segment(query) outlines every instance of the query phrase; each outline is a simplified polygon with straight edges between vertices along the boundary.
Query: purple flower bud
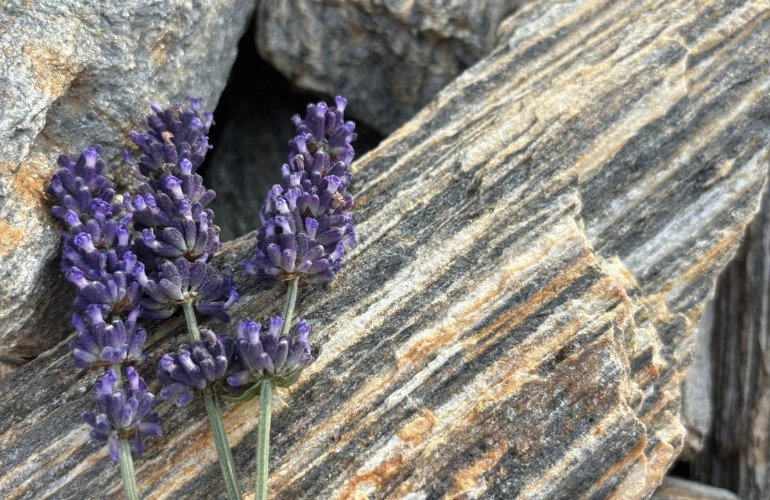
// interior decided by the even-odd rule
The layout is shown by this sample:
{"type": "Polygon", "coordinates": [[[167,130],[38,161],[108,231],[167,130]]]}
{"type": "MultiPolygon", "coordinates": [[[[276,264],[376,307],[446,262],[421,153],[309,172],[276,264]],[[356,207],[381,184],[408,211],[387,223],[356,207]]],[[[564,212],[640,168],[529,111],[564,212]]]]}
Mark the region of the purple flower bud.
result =
{"type": "Polygon", "coordinates": [[[172,400],[179,406],[184,406],[190,402],[194,389],[203,390],[209,385],[224,379],[231,361],[234,349],[232,339],[223,335],[218,335],[206,329],[201,329],[201,341],[180,346],[176,353],[165,354],[161,359],[157,376],[163,387],[160,394],[162,398],[172,400]]]}
{"type": "Polygon", "coordinates": [[[202,120],[199,113],[201,103],[200,99],[190,98],[190,109],[184,109],[177,104],[165,110],[157,105],[151,105],[154,114],[145,117],[149,129],[144,132],[132,132],[131,139],[143,152],[137,162],[138,171],[144,176],[150,178],[163,173],[182,174],[185,170],[189,176],[201,165],[210,146],[206,135],[213,121],[210,113],[204,112],[202,120]],[[166,165],[173,165],[178,172],[165,172],[166,165]],[[184,171],[179,167],[185,160],[184,171]]]}
{"type": "Polygon", "coordinates": [[[157,414],[151,411],[155,396],[147,391],[147,385],[132,367],[126,367],[122,386],[117,383],[117,374],[111,369],[106,371],[95,384],[98,413],[85,412],[81,418],[92,427],[90,435],[93,441],[100,443],[107,443],[111,458],[115,461],[119,460],[119,440],[124,439],[129,441],[134,454],[139,455],[144,451],[144,439],[160,436],[161,430],[157,423],[159,419],[157,414]]]}
{"type": "Polygon", "coordinates": [[[296,381],[302,369],[312,361],[308,339],[310,328],[306,321],[301,318],[297,326],[299,333],[298,337],[280,336],[280,331],[284,321],[282,317],[270,317],[267,332],[262,331],[262,325],[247,318],[238,323],[238,332],[235,341],[235,372],[227,377],[227,383],[232,387],[238,387],[257,384],[266,377],[279,387],[287,387],[296,381]]]}
{"type": "Polygon", "coordinates": [[[74,358],[74,365],[79,368],[91,368],[106,367],[121,363],[125,365],[136,364],[142,361],[143,357],[141,351],[147,334],[144,329],[136,327],[136,320],[139,312],[136,308],[125,321],[118,319],[113,320],[111,324],[107,324],[102,318],[101,307],[97,304],[93,304],[86,308],[86,315],[82,317],[77,314],[73,314],[72,323],[77,332],[77,337],[69,345],[74,358]]]}
{"type": "Polygon", "coordinates": [[[186,183],[184,179],[163,175],[158,180],[140,185],[141,194],[135,195],[133,201],[126,204],[126,209],[130,211],[133,217],[135,230],[142,231],[143,237],[134,241],[133,249],[147,265],[155,262],[156,258],[171,259],[183,256],[189,260],[194,260],[205,254],[212,254],[220,247],[218,226],[213,223],[213,211],[206,209],[188,193],[183,188],[191,186],[204,190],[202,196],[208,200],[213,199],[213,192],[206,190],[199,181],[186,183]],[[151,198],[157,203],[148,203],[151,198]]]}
{"type": "Polygon", "coordinates": [[[163,319],[172,315],[184,301],[191,300],[201,314],[214,316],[226,322],[230,320],[226,312],[238,299],[238,295],[232,283],[230,270],[226,269],[221,273],[202,259],[190,263],[186,258],[179,258],[172,262],[166,261],[162,263],[158,275],[150,279],[144,274],[138,277],[146,297],[139,302],[142,309],[141,317],[151,319],[163,319]]]}

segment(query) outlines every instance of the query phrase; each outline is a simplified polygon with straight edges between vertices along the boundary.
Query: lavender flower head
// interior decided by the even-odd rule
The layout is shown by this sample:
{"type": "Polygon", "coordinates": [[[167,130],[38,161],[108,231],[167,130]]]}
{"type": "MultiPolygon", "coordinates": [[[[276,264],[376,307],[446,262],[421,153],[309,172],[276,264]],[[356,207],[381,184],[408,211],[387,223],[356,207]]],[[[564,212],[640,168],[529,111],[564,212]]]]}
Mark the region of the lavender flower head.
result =
{"type": "Polygon", "coordinates": [[[119,439],[129,440],[134,455],[140,455],[144,449],[143,441],[149,437],[160,436],[161,430],[157,423],[159,419],[157,414],[151,411],[154,395],[147,391],[147,385],[131,366],[125,369],[126,379],[122,388],[118,383],[114,370],[107,370],[95,384],[99,414],[88,412],[83,413],[83,420],[91,426],[91,438],[98,443],[107,443],[111,458],[116,461],[119,459],[119,439]]]}
{"type": "Polygon", "coordinates": [[[53,176],[47,192],[56,199],[56,205],[52,209],[52,216],[64,223],[66,230],[61,233],[64,243],[62,253],[62,271],[66,278],[79,288],[75,306],[82,311],[92,304],[99,304],[105,316],[118,315],[132,311],[141,289],[132,276],[137,259],[130,251],[130,228],[131,216],[123,211],[122,197],[115,194],[113,185],[103,174],[105,166],[99,155],[100,147],[96,145],[85,149],[76,162],[65,155],[59,157],[60,168],[53,176]]]}
{"type": "Polygon", "coordinates": [[[160,395],[163,399],[169,399],[175,402],[177,406],[186,406],[192,398],[194,389],[202,391],[208,386],[224,379],[233,355],[233,340],[223,335],[218,335],[207,329],[201,329],[201,341],[181,345],[175,353],[166,354],[161,358],[157,377],[163,386],[160,395]]]}
{"type": "Polygon", "coordinates": [[[141,184],[138,193],[126,205],[126,210],[132,214],[135,229],[138,233],[134,243],[134,250],[149,263],[158,259],[169,259],[183,256],[189,260],[195,260],[204,255],[211,255],[220,247],[218,226],[213,223],[214,215],[212,210],[204,208],[215,196],[213,190],[208,190],[203,186],[201,177],[192,173],[192,163],[186,159],[181,162],[179,175],[164,174],[157,178],[141,184]]]}
{"type": "Polygon", "coordinates": [[[159,273],[151,279],[144,272],[136,275],[143,288],[145,296],[140,302],[143,318],[164,319],[170,317],[184,302],[192,302],[200,314],[215,316],[225,322],[229,322],[229,315],[225,312],[240,298],[232,282],[229,268],[225,268],[221,273],[202,259],[191,263],[183,257],[172,261],[166,261],[161,264],[159,273]]]}
{"type": "Polygon", "coordinates": [[[206,135],[214,120],[210,112],[200,114],[201,100],[190,97],[190,109],[184,109],[179,105],[174,105],[165,110],[155,103],[150,106],[154,113],[145,117],[149,129],[143,132],[131,132],[131,140],[143,151],[137,163],[141,175],[151,178],[164,173],[179,173],[178,169],[184,159],[190,161],[192,173],[203,163],[207,151],[212,148],[206,135]]]}
{"type": "Polygon", "coordinates": [[[260,212],[261,226],[257,233],[255,257],[245,265],[247,271],[268,282],[290,280],[298,276],[305,283],[322,283],[331,280],[340,269],[345,250],[356,243],[350,210],[354,200],[347,191],[351,178],[349,167],[355,153],[350,143],[356,138],[354,122],[344,121],[344,109],[347,103],[343,97],[336,97],[337,108],[330,108],[324,103],[309,106],[305,118],[293,117],[298,134],[290,143],[289,163],[281,167],[282,182],[271,189],[260,212]]]}
{"type": "Polygon", "coordinates": [[[145,267],[137,272],[137,279],[141,284],[145,296],[140,303],[143,318],[160,319],[169,317],[185,302],[193,301],[198,312],[230,321],[225,311],[239,298],[231,281],[229,268],[221,272],[207,263],[209,257],[220,248],[219,229],[214,223],[214,212],[206,207],[215,197],[215,192],[204,187],[202,178],[194,171],[201,165],[210,146],[206,134],[213,121],[210,113],[199,114],[200,100],[191,98],[191,108],[186,110],[177,105],[165,110],[156,105],[152,106],[154,113],[146,117],[148,129],[142,133],[133,132],[130,139],[143,151],[137,161],[126,160],[136,168],[136,174],[145,180],[139,185],[137,194],[125,200],[124,208],[132,217],[134,236],[131,247],[145,267]]]}
{"type": "Polygon", "coordinates": [[[287,387],[296,381],[301,371],[312,361],[308,339],[310,326],[301,318],[297,327],[299,335],[295,338],[279,334],[284,322],[282,317],[270,317],[267,332],[262,332],[262,325],[248,319],[239,322],[237,336],[235,340],[236,357],[241,366],[231,375],[227,377],[227,383],[232,387],[237,387],[257,384],[266,378],[271,380],[276,386],[287,387]]]}
{"type": "MultiPolygon", "coordinates": [[[[143,152],[135,163],[127,155],[126,159],[136,170],[137,176],[146,179],[140,186],[136,195],[125,203],[125,210],[133,215],[135,229],[142,235],[135,240],[134,249],[144,261],[151,262],[158,259],[171,259],[182,256],[191,261],[214,253],[219,247],[219,228],[213,223],[214,213],[205,207],[216,197],[214,191],[204,188],[201,177],[195,173],[205,158],[206,152],[211,148],[206,134],[213,121],[210,113],[199,114],[201,100],[190,98],[191,108],[186,110],[177,105],[165,110],[156,105],[151,105],[154,113],[145,117],[148,129],[142,133],[132,132],[131,139],[143,152]]],[[[148,269],[152,270],[152,265],[148,263],[148,269]]]]}
{"type": "Polygon", "coordinates": [[[72,323],[78,334],[75,340],[71,341],[69,346],[74,358],[74,365],[79,368],[91,368],[112,366],[119,363],[126,365],[136,364],[143,361],[142,348],[147,335],[144,329],[136,327],[136,320],[139,314],[139,309],[134,309],[125,321],[116,318],[110,325],[103,320],[101,310],[97,304],[93,304],[85,309],[86,314],[82,317],[77,314],[73,314],[72,323]]]}

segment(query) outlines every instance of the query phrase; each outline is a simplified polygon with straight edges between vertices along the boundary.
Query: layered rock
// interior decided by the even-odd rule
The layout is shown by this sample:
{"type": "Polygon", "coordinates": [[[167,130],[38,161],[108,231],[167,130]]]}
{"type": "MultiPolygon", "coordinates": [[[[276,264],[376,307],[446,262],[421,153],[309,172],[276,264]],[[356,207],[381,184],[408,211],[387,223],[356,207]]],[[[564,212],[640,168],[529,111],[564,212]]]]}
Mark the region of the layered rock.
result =
{"type": "MultiPolygon", "coordinates": [[[[770,11],[755,2],[693,3],[683,1],[530,3],[501,26],[497,48],[441,92],[431,104],[354,165],[358,244],[330,288],[302,292],[298,312],[313,324],[316,360],[274,407],[270,491],[274,497],[329,498],[404,496],[512,498],[638,497],[651,494],[682,447],[685,431],[680,419],[681,383],[691,362],[694,328],[717,272],[732,255],[757,204],[766,173],[770,72],[765,50],[770,42],[770,11]]],[[[102,449],[87,442],[86,428],[78,419],[92,378],[70,369],[65,347],[58,347],[6,378],[0,385],[0,495],[22,497],[120,494],[119,474],[102,449]]],[[[149,497],[194,497],[204,488],[213,494],[224,490],[200,403],[180,410],[160,405],[165,433],[136,464],[140,488],[149,497]]],[[[225,407],[225,418],[244,491],[250,489],[257,403],[225,407]]],[[[243,301],[230,312],[234,318],[279,310],[282,290],[264,290],[238,275],[243,301]]],[[[153,328],[150,361],[179,341],[183,320],[179,318],[153,328]]],[[[250,236],[229,243],[218,259],[236,264],[251,254],[250,236]]]]}
{"type": "Polygon", "coordinates": [[[688,457],[693,476],[700,480],[738,492],[740,498],[762,499],[770,496],[770,400],[770,351],[768,323],[770,313],[767,302],[770,285],[770,194],[766,185],[760,210],[747,229],[745,239],[735,258],[724,271],[716,288],[711,318],[705,325],[709,335],[708,354],[713,361],[707,376],[712,377],[718,390],[702,394],[714,410],[710,415],[702,451],[697,455],[688,457]]]}

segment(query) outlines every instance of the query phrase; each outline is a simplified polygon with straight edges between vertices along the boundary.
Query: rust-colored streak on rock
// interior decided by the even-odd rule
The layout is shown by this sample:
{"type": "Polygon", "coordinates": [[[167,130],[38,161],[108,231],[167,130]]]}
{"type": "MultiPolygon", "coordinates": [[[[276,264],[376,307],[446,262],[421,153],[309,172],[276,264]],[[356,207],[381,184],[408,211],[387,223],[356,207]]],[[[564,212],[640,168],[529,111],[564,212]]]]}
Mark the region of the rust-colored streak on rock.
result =
{"type": "MultiPolygon", "coordinates": [[[[284,454],[289,457],[302,456],[310,450],[324,450],[315,460],[320,462],[327,456],[341,450],[356,437],[360,431],[375,422],[377,418],[378,413],[370,413],[362,415],[361,408],[365,408],[372,397],[383,391],[391,384],[395,374],[392,369],[385,373],[370,377],[373,382],[361,388],[357,393],[353,395],[334,413],[330,414],[326,420],[310,429],[301,441],[284,454]],[[331,438],[345,429],[337,439],[331,438]],[[334,445],[329,445],[330,441],[334,441],[334,445]]],[[[302,477],[304,473],[312,464],[307,464],[303,470],[278,470],[277,473],[283,476],[290,475],[290,479],[280,484],[281,489],[290,485],[302,477]]],[[[286,467],[297,464],[292,461],[282,465],[286,467]]],[[[278,494],[279,490],[271,491],[272,495],[278,494]]]]}
{"type": "Polygon", "coordinates": [[[545,303],[556,296],[573,281],[581,276],[587,267],[595,263],[595,259],[586,251],[578,258],[570,262],[570,266],[564,269],[552,280],[535,293],[524,303],[510,309],[496,318],[489,328],[479,332],[471,339],[478,349],[482,349],[497,341],[499,336],[504,335],[514,330],[545,303]],[[495,331],[497,335],[488,335],[495,331]]]}
{"type": "Polygon", "coordinates": [[[480,494],[486,489],[485,484],[484,475],[495,466],[503,455],[508,449],[510,445],[510,439],[502,438],[498,445],[490,449],[469,466],[456,472],[452,481],[452,488],[447,492],[446,499],[456,499],[467,498],[475,492],[480,494]]]}
{"type": "MultiPolygon", "coordinates": [[[[403,370],[421,363],[435,353],[437,348],[450,344],[455,339],[461,334],[463,330],[462,326],[463,318],[458,318],[457,327],[437,329],[433,335],[421,339],[413,344],[406,352],[401,355],[397,356],[396,361],[399,371],[403,370]]],[[[479,301],[479,305],[483,304],[486,298],[479,301]]]]}
{"type": "Polygon", "coordinates": [[[648,456],[650,457],[646,471],[647,473],[647,489],[650,490],[660,483],[660,479],[665,473],[674,458],[681,450],[681,446],[676,448],[664,442],[659,442],[648,456]]]}
{"type": "Polygon", "coordinates": [[[46,183],[50,174],[51,166],[55,163],[49,162],[48,158],[41,154],[33,154],[28,157],[19,167],[13,177],[11,188],[13,194],[23,200],[26,205],[33,207],[39,207],[43,210],[46,183]]]}
{"type": "Polygon", "coordinates": [[[423,408],[422,414],[413,419],[399,430],[396,434],[403,442],[411,446],[415,446],[424,441],[426,437],[431,433],[437,421],[436,416],[429,410],[423,408]]]}
{"type": "Polygon", "coordinates": [[[80,67],[75,61],[67,59],[56,47],[48,43],[26,44],[22,50],[36,76],[35,80],[39,88],[54,98],[61,96],[80,71],[80,67]]]}
{"type": "Polygon", "coordinates": [[[377,466],[370,470],[364,472],[360,472],[346,481],[337,498],[344,499],[357,499],[370,498],[366,495],[365,490],[370,490],[374,492],[380,489],[383,483],[389,478],[396,474],[401,468],[403,460],[401,454],[396,454],[379,463],[377,466]]]}
{"type": "MultiPolygon", "coordinates": [[[[156,444],[168,450],[177,450],[162,457],[162,466],[144,466],[140,472],[147,484],[157,484],[163,482],[182,485],[187,477],[200,473],[202,469],[216,461],[216,455],[211,433],[209,427],[202,421],[198,419],[193,426],[187,427],[185,432],[179,432],[167,437],[167,442],[156,444]],[[176,470],[184,471],[175,475],[180,481],[174,481],[165,471],[167,466],[171,466],[176,470]],[[200,457],[207,457],[209,460],[201,460],[200,457]]],[[[164,490],[176,488],[165,485],[164,490]]],[[[200,411],[204,412],[201,402],[200,407],[200,411]]]]}
{"type": "MultiPolygon", "coordinates": [[[[701,276],[720,262],[726,260],[725,256],[733,254],[741,238],[743,237],[744,227],[741,226],[726,234],[724,238],[712,245],[707,251],[700,255],[700,258],[681,274],[677,283],[681,286],[690,283],[701,276]]],[[[701,315],[699,310],[690,320],[696,320],[701,315]]]]}
{"type": "MultiPolygon", "coordinates": [[[[463,343],[474,347],[466,351],[465,361],[498,340],[499,336],[508,334],[545,303],[554,297],[570,283],[581,276],[587,267],[597,263],[587,247],[583,247],[578,257],[569,262],[569,266],[557,273],[552,280],[539,289],[523,303],[506,311],[486,328],[480,330],[463,343]]],[[[453,329],[443,329],[435,334],[419,340],[408,350],[396,358],[400,370],[405,365],[419,365],[435,353],[439,347],[448,345],[458,337],[469,330],[483,306],[512,293],[513,280],[526,271],[520,267],[512,267],[505,270],[496,287],[489,290],[485,295],[481,295],[464,309],[469,315],[456,318],[457,323],[453,329]]],[[[539,262],[549,257],[545,250],[541,255],[537,255],[533,262],[539,262]]],[[[570,242],[570,238],[563,238],[562,245],[570,242]]]]}
{"type": "Polygon", "coordinates": [[[158,41],[152,49],[151,54],[152,59],[156,66],[160,66],[166,63],[168,55],[166,45],[167,37],[170,35],[166,35],[162,40],[158,41]]]}
{"type": "Polygon", "coordinates": [[[9,224],[4,220],[0,220],[0,257],[6,257],[11,253],[22,238],[23,234],[21,230],[9,224]]]}
{"type": "MultiPolygon", "coordinates": [[[[645,468],[647,459],[644,453],[647,442],[647,436],[643,434],[633,448],[628,453],[623,460],[611,465],[606,471],[604,475],[593,484],[598,488],[610,481],[615,477],[620,474],[623,469],[636,466],[638,464],[645,468]]],[[[632,486],[626,483],[625,487],[617,488],[616,491],[621,497],[613,496],[613,498],[625,498],[621,495],[626,495],[626,499],[632,492],[632,486]]],[[[645,484],[634,484],[633,489],[640,491],[644,489],[645,484]]]]}

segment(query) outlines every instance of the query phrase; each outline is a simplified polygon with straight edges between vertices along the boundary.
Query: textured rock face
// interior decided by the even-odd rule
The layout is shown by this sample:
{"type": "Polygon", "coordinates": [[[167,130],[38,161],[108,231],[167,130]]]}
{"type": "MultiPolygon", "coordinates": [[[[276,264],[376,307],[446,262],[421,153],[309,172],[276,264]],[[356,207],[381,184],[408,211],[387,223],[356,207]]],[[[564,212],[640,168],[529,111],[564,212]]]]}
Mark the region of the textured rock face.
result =
{"type": "Polygon", "coordinates": [[[117,165],[131,129],[136,127],[151,102],[165,103],[183,100],[193,92],[213,108],[226,81],[238,41],[253,7],[251,0],[192,3],[178,0],[160,2],[130,1],[106,4],[73,0],[37,0],[25,3],[12,0],[0,4],[0,103],[0,305],[0,362],[13,364],[38,354],[68,334],[69,300],[65,299],[66,285],[50,263],[58,244],[56,230],[49,217],[42,193],[59,153],[76,154],[91,143],[103,144],[106,157],[117,165]]]}
{"type": "MultiPolygon", "coordinates": [[[[531,3],[504,23],[494,52],[454,81],[430,105],[354,165],[358,245],[329,289],[302,291],[298,312],[314,326],[315,362],[275,407],[270,490],[274,498],[437,497],[513,498],[640,497],[653,492],[684,443],[680,386],[691,360],[694,329],[717,272],[732,254],[757,205],[767,169],[770,68],[765,51],[770,42],[770,10],[755,2],[694,3],[683,0],[658,4],[625,1],[599,5],[593,2],[531,3]]],[[[80,416],[93,377],[70,369],[65,346],[57,347],[6,378],[0,385],[0,497],[118,495],[118,467],[105,460],[106,451],[89,443],[80,416]]],[[[151,498],[194,498],[203,489],[214,495],[223,491],[201,403],[179,410],[160,404],[165,433],[137,463],[140,489],[151,498]]],[[[257,404],[225,407],[225,418],[243,491],[250,495],[257,404]]],[[[257,316],[280,309],[281,289],[262,290],[237,275],[243,301],[231,312],[233,317],[257,316]]],[[[181,338],[181,317],[153,327],[145,375],[154,372],[153,361],[181,338]]],[[[228,244],[218,259],[236,264],[251,253],[249,236],[228,244]]]]}
{"type": "Polygon", "coordinates": [[[416,113],[441,89],[465,69],[477,61],[493,47],[497,39],[496,32],[503,17],[513,11],[522,0],[462,0],[449,2],[436,0],[413,2],[398,1],[384,2],[361,0],[342,2],[327,0],[309,2],[301,0],[259,0],[257,19],[257,44],[261,55],[301,88],[330,95],[343,94],[349,99],[358,116],[382,133],[390,132],[416,113]]]}
{"type": "Polygon", "coordinates": [[[761,209],[746,231],[746,237],[733,262],[726,268],[719,281],[713,306],[713,321],[708,323],[711,342],[709,354],[714,361],[710,373],[720,390],[705,394],[715,409],[701,453],[689,458],[694,478],[738,492],[740,498],[760,499],[770,497],[770,370],[770,341],[768,297],[770,297],[770,189],[765,185],[761,209]]]}

